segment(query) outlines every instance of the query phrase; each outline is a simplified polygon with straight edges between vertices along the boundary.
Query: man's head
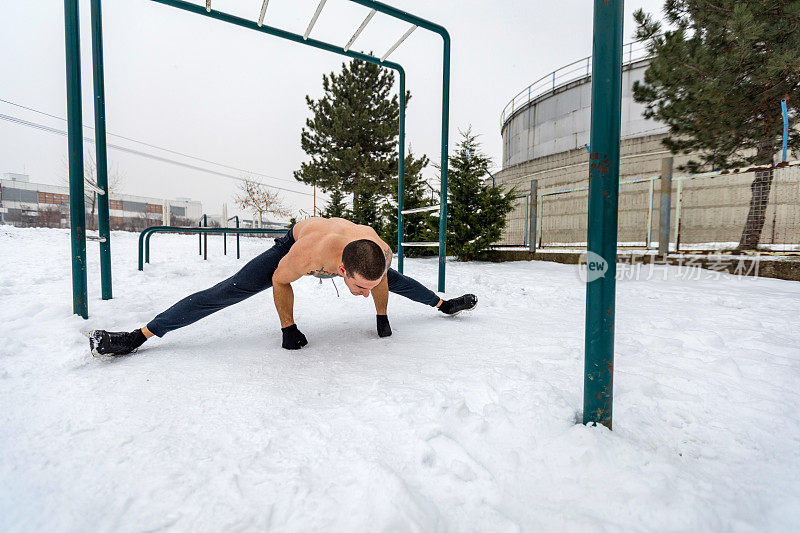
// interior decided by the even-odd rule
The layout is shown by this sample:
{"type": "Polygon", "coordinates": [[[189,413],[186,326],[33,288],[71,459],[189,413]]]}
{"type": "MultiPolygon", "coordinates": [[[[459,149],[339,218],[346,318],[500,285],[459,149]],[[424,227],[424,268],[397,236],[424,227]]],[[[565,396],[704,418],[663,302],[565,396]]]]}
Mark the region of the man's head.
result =
{"type": "Polygon", "coordinates": [[[357,295],[369,296],[371,290],[380,283],[386,271],[386,257],[383,250],[376,242],[366,239],[360,239],[349,243],[345,247],[342,254],[342,263],[338,268],[352,294],[357,295]]]}

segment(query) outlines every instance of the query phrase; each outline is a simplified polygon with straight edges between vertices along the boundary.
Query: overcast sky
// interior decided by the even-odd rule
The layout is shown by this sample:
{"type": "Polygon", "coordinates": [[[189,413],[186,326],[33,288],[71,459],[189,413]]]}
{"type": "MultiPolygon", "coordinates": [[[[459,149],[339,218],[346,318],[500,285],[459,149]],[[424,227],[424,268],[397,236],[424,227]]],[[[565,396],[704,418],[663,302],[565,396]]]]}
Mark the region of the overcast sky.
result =
{"type": "MultiPolygon", "coordinates": [[[[300,147],[300,132],[309,113],[303,96],[320,97],[322,74],[337,70],[347,58],[145,0],[103,1],[107,132],[262,175],[263,182],[295,191],[280,194],[293,209],[311,211],[311,189],[295,181],[291,174],[307,159],[300,147]]],[[[588,0],[534,1],[496,0],[394,0],[387,3],[445,26],[451,35],[450,148],[458,141],[458,130],[471,126],[498,170],[501,162],[500,113],[509,100],[535,80],[568,63],[592,53],[592,2],[588,0]]],[[[63,118],[66,114],[63,0],[0,0],[0,98],[63,118]]],[[[437,162],[440,156],[440,131],[442,42],[439,36],[418,28],[389,58],[403,65],[412,96],[407,115],[407,141],[417,155],[424,153],[437,162]]],[[[123,176],[119,192],[158,197],[189,197],[203,202],[205,212],[218,214],[226,201],[230,215],[236,213],[233,202],[237,181],[110,148],[110,165],[123,176]]],[[[67,140],[62,136],[0,119],[0,172],[28,173],[34,182],[65,183],[67,140]]],[[[344,46],[369,10],[346,0],[328,0],[310,36],[344,46]]],[[[314,13],[318,0],[271,0],[264,23],[302,35],[314,13]]],[[[352,48],[382,56],[410,25],[378,13],[352,48]]],[[[83,124],[93,126],[89,0],[81,0],[83,124]]],[[[109,135],[107,142],[237,176],[243,172],[190,159],[109,135]]],[[[213,0],[214,8],[256,21],[262,0],[213,0]]],[[[0,113],[64,131],[66,122],[0,102],[0,113]]],[[[641,7],[658,14],[663,0],[630,0],[625,5],[625,43],[633,39],[632,12],[641,7]]],[[[94,152],[94,145],[86,143],[85,152],[94,152]]],[[[437,176],[431,167],[426,176],[437,176]]]]}

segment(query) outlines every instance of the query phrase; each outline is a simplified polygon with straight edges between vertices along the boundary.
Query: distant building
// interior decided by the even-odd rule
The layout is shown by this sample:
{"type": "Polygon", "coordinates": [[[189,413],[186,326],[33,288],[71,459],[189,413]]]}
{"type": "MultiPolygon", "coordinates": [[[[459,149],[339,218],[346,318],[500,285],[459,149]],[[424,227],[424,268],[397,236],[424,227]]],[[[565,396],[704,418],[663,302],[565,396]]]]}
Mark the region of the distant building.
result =
{"type": "Polygon", "coordinates": [[[4,173],[2,179],[8,181],[29,182],[30,180],[29,175],[25,174],[13,173],[4,173]]]}
{"type": "MultiPolygon", "coordinates": [[[[46,227],[69,227],[69,187],[35,183],[30,183],[29,176],[22,174],[5,173],[0,181],[0,223],[23,227],[41,226],[46,227]]],[[[130,195],[114,195],[109,198],[109,210],[111,229],[119,230],[138,231],[149,226],[162,224],[173,225],[195,225],[202,215],[202,202],[187,199],[173,200],[130,195]]],[[[97,207],[92,214],[93,192],[86,190],[86,209],[87,229],[97,229],[97,207]]]]}

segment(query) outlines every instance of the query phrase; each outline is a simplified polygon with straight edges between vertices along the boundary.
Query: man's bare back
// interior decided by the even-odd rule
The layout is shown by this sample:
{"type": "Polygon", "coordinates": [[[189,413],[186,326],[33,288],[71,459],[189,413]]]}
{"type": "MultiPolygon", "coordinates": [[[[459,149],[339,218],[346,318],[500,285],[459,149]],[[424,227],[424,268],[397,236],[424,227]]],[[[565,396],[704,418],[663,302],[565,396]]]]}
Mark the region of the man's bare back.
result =
{"type": "Polygon", "coordinates": [[[321,278],[332,278],[340,275],[338,268],[341,262],[343,248],[349,243],[359,239],[367,239],[376,242],[384,252],[387,260],[387,269],[391,262],[392,250],[378,235],[372,227],[359,225],[342,218],[332,218],[312,217],[297,223],[293,228],[292,232],[296,243],[281,262],[292,263],[292,269],[296,271],[303,271],[304,275],[309,275],[321,278]]]}

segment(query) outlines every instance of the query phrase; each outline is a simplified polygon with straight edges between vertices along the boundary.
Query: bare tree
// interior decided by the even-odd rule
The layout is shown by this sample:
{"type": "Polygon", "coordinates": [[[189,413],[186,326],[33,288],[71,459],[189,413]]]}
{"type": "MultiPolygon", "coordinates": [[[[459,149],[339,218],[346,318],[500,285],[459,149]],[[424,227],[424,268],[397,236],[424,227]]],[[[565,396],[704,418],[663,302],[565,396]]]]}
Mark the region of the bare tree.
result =
{"type": "Polygon", "coordinates": [[[233,199],[241,209],[251,211],[257,214],[262,226],[265,215],[271,214],[276,216],[285,217],[291,215],[291,209],[283,205],[278,193],[270,191],[268,187],[261,183],[246,177],[239,187],[239,192],[233,199]]]}
{"type": "MultiPolygon", "coordinates": [[[[96,224],[97,220],[95,215],[97,208],[98,191],[101,190],[97,183],[97,166],[92,152],[87,152],[84,162],[84,189],[85,201],[91,206],[87,229],[93,230],[97,229],[96,224]]],[[[124,181],[124,174],[119,170],[119,166],[115,164],[107,171],[108,191],[109,199],[121,186],[124,181]]],[[[68,165],[65,159],[62,164],[65,170],[63,182],[69,186],[68,165]]]]}
{"type": "Polygon", "coordinates": [[[57,207],[53,206],[54,207],[47,207],[38,209],[36,225],[38,227],[44,227],[55,228],[60,227],[62,217],[62,213],[57,207]]]}

